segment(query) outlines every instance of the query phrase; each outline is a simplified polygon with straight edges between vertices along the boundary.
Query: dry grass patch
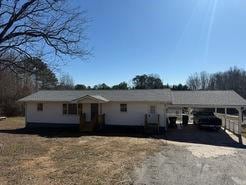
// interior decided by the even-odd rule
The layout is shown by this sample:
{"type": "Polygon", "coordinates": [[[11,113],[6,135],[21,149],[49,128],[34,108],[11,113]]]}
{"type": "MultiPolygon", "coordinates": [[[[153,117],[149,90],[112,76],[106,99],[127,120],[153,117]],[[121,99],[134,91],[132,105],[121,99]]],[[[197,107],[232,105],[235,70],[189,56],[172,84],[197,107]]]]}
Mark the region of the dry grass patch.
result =
{"type": "Polygon", "coordinates": [[[98,136],[88,136],[52,138],[42,137],[36,134],[30,134],[9,132],[4,130],[19,128],[24,127],[24,122],[23,118],[11,118],[0,122],[0,184],[49,184],[132,184],[131,172],[135,166],[139,164],[148,156],[159,151],[164,143],[162,140],[142,138],[124,137],[98,136]]]}
{"type": "Polygon", "coordinates": [[[163,143],[156,141],[158,140],[147,139],[120,137],[108,137],[86,136],[87,137],[80,138],[76,143],[60,148],[60,152],[53,156],[54,161],[55,160],[58,167],[60,176],[61,183],[65,183],[69,181],[69,179],[73,181],[72,184],[78,182],[85,182],[89,184],[116,184],[121,182],[123,184],[127,184],[131,182],[130,174],[129,173],[135,165],[136,165],[146,157],[146,156],[158,151],[160,146],[163,143]]]}

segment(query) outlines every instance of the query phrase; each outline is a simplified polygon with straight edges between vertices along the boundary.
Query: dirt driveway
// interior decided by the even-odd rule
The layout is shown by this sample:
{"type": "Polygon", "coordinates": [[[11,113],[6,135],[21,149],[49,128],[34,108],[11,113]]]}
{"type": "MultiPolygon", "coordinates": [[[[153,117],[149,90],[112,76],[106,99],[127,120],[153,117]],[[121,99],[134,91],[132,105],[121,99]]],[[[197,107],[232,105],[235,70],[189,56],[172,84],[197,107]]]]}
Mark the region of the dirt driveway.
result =
{"type": "MultiPolygon", "coordinates": [[[[190,126],[182,130],[172,130],[167,133],[167,146],[163,147],[161,151],[153,156],[149,157],[142,165],[141,167],[135,169],[134,173],[135,175],[135,184],[161,184],[174,185],[185,184],[194,185],[198,184],[201,185],[206,184],[227,185],[238,184],[242,185],[246,184],[246,150],[244,145],[238,143],[238,138],[231,134],[225,132],[221,130],[220,133],[202,130],[197,130],[194,126],[190,126]]],[[[244,138],[243,141],[245,143],[244,138]]]]}

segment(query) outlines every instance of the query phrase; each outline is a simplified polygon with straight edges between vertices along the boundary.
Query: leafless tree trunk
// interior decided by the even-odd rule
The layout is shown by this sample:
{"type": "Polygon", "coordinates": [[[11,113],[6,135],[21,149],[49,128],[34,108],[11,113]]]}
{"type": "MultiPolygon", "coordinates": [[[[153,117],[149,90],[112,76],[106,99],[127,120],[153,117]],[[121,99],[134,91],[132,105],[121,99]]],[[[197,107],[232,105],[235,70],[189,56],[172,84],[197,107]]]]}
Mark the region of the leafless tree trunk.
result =
{"type": "Polygon", "coordinates": [[[208,73],[204,71],[203,70],[200,74],[200,78],[201,88],[203,90],[207,89],[209,84],[209,80],[210,78],[208,73]]]}
{"type": "Polygon", "coordinates": [[[199,75],[196,73],[188,77],[188,79],[186,83],[189,88],[189,89],[194,90],[199,90],[201,86],[201,81],[199,75]]]}
{"type": "Polygon", "coordinates": [[[199,89],[206,90],[233,90],[243,97],[246,98],[246,72],[244,69],[240,69],[236,67],[232,68],[229,69],[229,70],[222,72],[215,73],[210,75],[206,72],[201,72],[200,74],[196,73],[188,77],[187,84],[188,88],[192,90],[201,90],[199,89]]]}

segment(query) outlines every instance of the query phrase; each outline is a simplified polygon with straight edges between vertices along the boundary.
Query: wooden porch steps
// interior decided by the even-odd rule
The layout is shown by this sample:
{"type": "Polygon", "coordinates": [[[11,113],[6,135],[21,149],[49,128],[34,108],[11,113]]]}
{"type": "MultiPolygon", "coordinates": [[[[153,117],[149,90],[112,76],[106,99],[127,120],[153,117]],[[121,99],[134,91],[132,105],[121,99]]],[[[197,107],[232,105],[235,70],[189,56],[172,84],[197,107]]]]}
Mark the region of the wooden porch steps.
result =
{"type": "Polygon", "coordinates": [[[156,122],[148,122],[148,116],[150,115],[146,114],[145,115],[145,123],[144,127],[145,133],[159,133],[160,121],[160,116],[159,114],[155,115],[157,116],[156,122]]]}
{"type": "Polygon", "coordinates": [[[80,126],[80,131],[85,132],[89,132],[93,131],[93,124],[90,122],[85,122],[81,128],[80,126]]]}
{"type": "Polygon", "coordinates": [[[157,123],[153,123],[145,125],[145,133],[149,134],[152,133],[159,133],[159,124],[157,123]]]}
{"type": "Polygon", "coordinates": [[[80,131],[83,132],[89,132],[94,131],[104,124],[105,124],[105,114],[99,115],[98,115],[91,120],[93,121],[86,121],[86,115],[84,114],[83,113],[80,117],[80,131]]]}

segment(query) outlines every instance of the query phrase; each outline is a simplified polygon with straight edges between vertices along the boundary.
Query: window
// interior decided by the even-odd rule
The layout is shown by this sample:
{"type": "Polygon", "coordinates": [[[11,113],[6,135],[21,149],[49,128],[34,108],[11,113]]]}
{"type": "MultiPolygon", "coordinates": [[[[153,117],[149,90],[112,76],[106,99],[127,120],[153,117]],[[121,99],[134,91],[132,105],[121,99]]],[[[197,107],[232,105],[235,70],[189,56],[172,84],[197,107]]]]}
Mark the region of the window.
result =
{"type": "Polygon", "coordinates": [[[155,114],[156,112],[156,106],[152,106],[154,105],[150,106],[150,112],[151,114],[155,114]]]}
{"type": "Polygon", "coordinates": [[[67,112],[67,104],[63,104],[63,113],[64,115],[67,114],[68,110],[67,112]]]}
{"type": "Polygon", "coordinates": [[[81,112],[77,112],[77,110],[81,111],[82,114],[82,104],[78,104],[78,107],[77,104],[63,104],[63,114],[65,115],[67,114],[72,115],[76,115],[81,112]]]}
{"type": "Polygon", "coordinates": [[[77,114],[77,104],[68,104],[68,114],[73,114],[71,115],[77,114]]]}
{"type": "Polygon", "coordinates": [[[120,104],[120,111],[123,112],[127,112],[127,104],[120,104]]]}
{"type": "Polygon", "coordinates": [[[78,104],[78,115],[82,115],[83,111],[83,107],[82,104],[78,104]]]}
{"type": "Polygon", "coordinates": [[[37,111],[43,111],[43,104],[42,103],[38,103],[37,106],[37,111]]]}

